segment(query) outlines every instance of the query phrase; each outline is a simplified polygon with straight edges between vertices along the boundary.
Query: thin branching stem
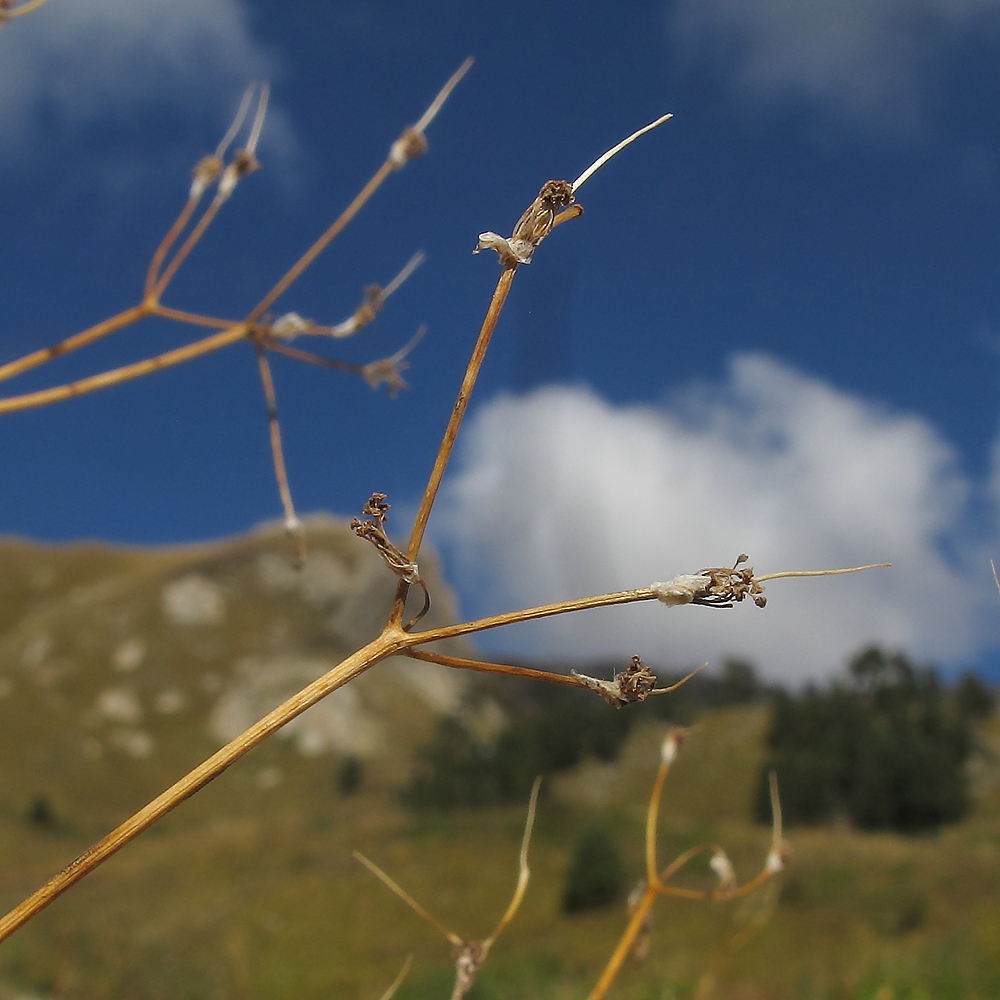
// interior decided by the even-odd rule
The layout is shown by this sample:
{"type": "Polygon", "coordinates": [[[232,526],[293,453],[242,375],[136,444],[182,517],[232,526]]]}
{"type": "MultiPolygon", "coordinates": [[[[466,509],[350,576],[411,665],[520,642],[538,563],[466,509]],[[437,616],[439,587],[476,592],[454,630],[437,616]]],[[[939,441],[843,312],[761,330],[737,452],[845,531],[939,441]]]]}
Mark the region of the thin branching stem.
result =
{"type": "Polygon", "coordinates": [[[30,393],[0,399],[0,414],[9,413],[41,406],[93,392],[159,371],[220,349],[245,338],[248,333],[248,327],[242,323],[195,342],[162,354],[73,382],[30,393]]]}
{"type": "Polygon", "coordinates": [[[144,305],[135,306],[90,327],[54,345],[35,351],[13,361],[0,365],[0,381],[9,379],[70,352],[85,346],[111,333],[124,328],[147,316],[150,312],[144,305]]]}
{"type": "Polygon", "coordinates": [[[149,296],[157,302],[181,265],[187,258],[216,216],[227,198],[220,189],[212,201],[157,280],[149,296]]]}
{"type": "Polygon", "coordinates": [[[301,567],[305,558],[304,544],[300,522],[297,516],[291,494],[284,455],[275,388],[270,365],[263,348],[256,342],[254,345],[267,411],[270,441],[274,473],[283,509],[286,529],[292,538],[295,549],[294,564],[301,567]]]}
{"type": "Polygon", "coordinates": [[[394,169],[392,163],[387,160],[379,168],[373,176],[334,222],[292,266],[252,310],[247,318],[249,322],[256,322],[311,264],[322,251],[332,242],[368,201],[394,169]]]}
{"type": "Polygon", "coordinates": [[[412,954],[407,957],[396,978],[383,994],[380,1000],[391,1000],[399,988],[408,973],[412,963],[412,954]]]}
{"type": "Polygon", "coordinates": [[[355,850],[351,854],[415,912],[432,926],[442,933],[445,938],[453,945],[462,945],[461,937],[449,929],[421,905],[383,870],[359,851],[355,850]]]}
{"type": "Polygon", "coordinates": [[[71,863],[38,890],[0,919],[0,942],[6,938],[64,892],[153,824],[224,771],[237,760],[301,713],[381,660],[400,651],[405,645],[405,633],[388,630],[294,695],[191,771],[71,863]]]}
{"type": "Polygon", "coordinates": [[[422,498],[407,547],[407,557],[412,560],[417,558],[430,514],[442,480],[473,390],[501,312],[509,294],[517,265],[511,264],[504,267],[495,289],[469,362],[422,498]]]}
{"type": "Polygon", "coordinates": [[[28,0],[18,6],[6,8],[0,11],[0,21],[9,20],[26,14],[32,12],[42,6],[48,0],[28,0]]]}
{"type": "Polygon", "coordinates": [[[415,659],[438,664],[457,669],[502,674],[579,688],[586,689],[585,685],[575,677],[570,675],[523,667],[469,659],[424,651],[412,648],[405,651],[407,655],[415,659]]]}
{"type": "Polygon", "coordinates": [[[631,603],[657,599],[657,592],[650,588],[640,588],[588,597],[529,608],[458,624],[418,632],[411,635],[415,645],[447,638],[471,634],[511,624],[587,609],[631,603]]]}
{"type": "Polygon", "coordinates": [[[762,575],[756,575],[752,578],[759,583],[777,579],[791,578],[833,576],[859,572],[877,568],[890,568],[892,563],[878,563],[855,567],[825,570],[803,571],[785,571],[762,575]]]}
{"type": "Polygon", "coordinates": [[[164,306],[160,304],[150,307],[150,314],[156,316],[192,325],[202,326],[219,329],[229,328],[240,324],[240,320],[222,318],[193,313],[164,306]]]}
{"type": "Polygon", "coordinates": [[[488,951],[515,916],[520,906],[527,888],[530,877],[530,869],[528,863],[528,850],[532,833],[538,796],[542,780],[538,775],[533,783],[519,857],[519,874],[511,900],[491,935],[482,943],[484,950],[488,951]]]}
{"type": "Polygon", "coordinates": [[[144,297],[148,300],[153,299],[153,295],[158,279],[159,273],[167,254],[189,222],[200,201],[200,195],[192,194],[154,253],[147,271],[144,287],[144,297]]]}
{"type": "Polygon", "coordinates": [[[267,350],[301,361],[323,367],[359,375],[363,375],[363,366],[327,357],[287,345],[271,337],[264,337],[263,342],[267,350]]]}

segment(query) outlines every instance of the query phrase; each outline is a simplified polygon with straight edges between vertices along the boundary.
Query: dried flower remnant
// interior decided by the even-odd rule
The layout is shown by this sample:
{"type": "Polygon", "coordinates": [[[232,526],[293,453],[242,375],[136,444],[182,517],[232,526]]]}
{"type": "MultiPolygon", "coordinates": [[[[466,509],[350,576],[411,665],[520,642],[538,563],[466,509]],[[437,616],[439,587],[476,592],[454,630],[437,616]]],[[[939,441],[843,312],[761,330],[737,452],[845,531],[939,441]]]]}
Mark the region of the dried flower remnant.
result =
{"type": "Polygon", "coordinates": [[[597,693],[609,704],[618,709],[630,704],[639,703],[645,700],[648,696],[668,693],[677,689],[706,667],[707,663],[699,667],[674,684],[663,688],[656,688],[656,675],[644,665],[638,655],[634,655],[625,671],[615,673],[611,682],[579,673],[573,669],[570,674],[584,687],[597,693]]]}
{"type": "Polygon", "coordinates": [[[416,562],[408,559],[388,537],[383,528],[390,506],[386,501],[386,495],[381,493],[373,493],[363,508],[363,514],[371,520],[352,519],[351,529],[360,537],[372,543],[392,571],[406,583],[418,585],[422,588],[425,598],[422,609],[403,629],[407,631],[426,615],[430,608],[431,601],[428,589],[420,575],[416,562]]]}
{"type": "Polygon", "coordinates": [[[729,608],[750,596],[760,609],[766,606],[766,598],[763,594],[764,588],[754,576],[753,566],[742,566],[748,559],[747,554],[740,554],[732,568],[727,567],[702,569],[695,574],[678,576],[666,582],[654,582],[651,586],[660,601],[669,606],[688,604],[697,604],[710,607],[729,608]]]}
{"type": "Polygon", "coordinates": [[[392,542],[385,533],[384,526],[390,506],[386,501],[388,495],[374,492],[364,506],[362,513],[371,520],[352,519],[351,529],[360,537],[366,539],[374,545],[390,569],[408,583],[417,584],[422,583],[416,562],[408,560],[392,542]]]}
{"type": "Polygon", "coordinates": [[[412,273],[425,259],[423,252],[417,252],[387,287],[383,288],[377,284],[368,285],[364,290],[364,299],[351,316],[341,323],[328,328],[318,328],[311,332],[324,332],[337,339],[352,336],[371,322],[383,308],[386,300],[412,273]]]}
{"type": "Polygon", "coordinates": [[[409,384],[402,376],[402,372],[407,370],[410,366],[406,358],[423,337],[427,328],[422,325],[411,340],[391,356],[368,363],[361,368],[361,374],[370,388],[377,389],[385,384],[390,398],[395,398],[398,392],[409,388],[409,384]]]}
{"type": "Polygon", "coordinates": [[[529,264],[536,249],[553,228],[558,213],[572,204],[575,200],[572,186],[568,181],[550,180],[544,184],[537,197],[518,221],[510,238],[506,239],[493,232],[480,233],[478,245],[473,252],[477,253],[484,249],[496,249],[503,267],[511,267],[521,264],[529,264]]]}
{"type": "Polygon", "coordinates": [[[542,778],[537,777],[532,788],[519,857],[518,879],[509,904],[490,936],[482,940],[463,938],[447,928],[415,900],[381,869],[358,851],[353,852],[354,857],[363,864],[414,911],[443,934],[452,946],[452,957],[455,963],[456,975],[450,1000],[462,1000],[473,986],[479,970],[499,936],[516,915],[525,894],[530,877],[527,854],[533,827],[538,795],[542,778]]]}

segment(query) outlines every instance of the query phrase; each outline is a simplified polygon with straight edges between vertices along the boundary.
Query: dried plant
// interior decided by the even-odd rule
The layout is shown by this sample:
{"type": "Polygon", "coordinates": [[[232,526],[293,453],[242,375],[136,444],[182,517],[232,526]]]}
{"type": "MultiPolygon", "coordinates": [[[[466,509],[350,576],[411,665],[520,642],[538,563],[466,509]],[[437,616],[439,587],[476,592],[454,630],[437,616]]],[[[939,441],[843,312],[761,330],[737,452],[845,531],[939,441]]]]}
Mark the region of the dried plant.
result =
{"type": "MultiPolygon", "coordinates": [[[[432,598],[417,565],[428,522],[493,333],[519,268],[532,262],[542,243],[558,227],[583,213],[577,199],[582,184],[628,144],[670,118],[664,114],[600,156],[573,181],[547,180],[506,238],[484,231],[475,249],[496,251],[501,270],[405,546],[396,545],[386,533],[387,496],[375,491],[353,526],[359,536],[374,545],[397,580],[395,596],[381,634],[236,737],[81,855],[0,919],[0,941],[249,751],[313,705],[386,658],[400,654],[462,670],[486,671],[588,689],[617,709],[671,691],[678,685],[658,688],[656,677],[637,656],[609,681],[574,673],[569,675],[445,655],[429,648],[442,639],[473,635],[502,626],[589,609],[647,601],[727,609],[749,598],[758,608],[765,608],[764,583],[778,578],[853,572],[871,567],[757,574],[742,554],[731,568],[708,568],[648,586],[511,611],[479,619],[420,630],[416,628],[432,598]],[[410,588],[416,585],[424,591],[422,609],[403,625],[410,588]]],[[[415,125],[404,129],[375,173],[346,208],[241,319],[212,317],[162,304],[172,280],[244,177],[259,169],[257,150],[269,100],[266,84],[248,88],[232,124],[213,154],[196,163],[187,201],[152,256],[139,303],[52,346],[0,366],[0,380],[7,380],[148,318],[156,317],[213,331],[183,347],[70,383],[0,399],[0,414],[50,404],[147,375],[244,341],[256,354],[267,409],[275,474],[288,531],[295,541],[297,560],[304,558],[303,529],[297,517],[284,465],[276,393],[268,359],[271,352],[361,376],[373,389],[385,384],[391,393],[406,387],[401,375],[418,337],[389,357],[360,367],[290,345],[303,336],[339,339],[356,334],[372,321],[395,289],[420,264],[420,254],[412,258],[386,287],[368,286],[361,303],[347,319],[329,326],[288,311],[274,318],[270,310],[390,176],[427,150],[426,129],[471,64],[468,59],[444,86],[415,125]],[[229,152],[246,125],[244,144],[229,152]]],[[[661,765],[650,800],[647,819],[645,884],[634,900],[632,917],[590,999],[602,997],[628,954],[643,949],[653,905],[660,896],[729,900],[753,891],[780,870],[786,857],[775,790],[773,843],[760,875],[739,887],[725,851],[711,844],[686,852],[661,871],[656,864],[656,823],[663,784],[683,736],[676,729],[664,740],[661,765]],[[695,855],[708,852],[719,881],[715,890],[693,890],[670,885],[668,880],[695,855]]],[[[407,903],[442,932],[455,948],[456,979],[453,997],[463,997],[494,942],[516,913],[528,883],[527,852],[538,788],[535,783],[523,840],[518,882],[510,905],[491,935],[483,941],[467,940],[448,930],[367,859],[362,861],[407,903]]],[[[0,9],[0,21],[35,8],[41,0],[14,6],[7,0],[0,9]]]]}
{"type": "Polygon", "coordinates": [[[518,878],[510,902],[491,934],[483,940],[462,937],[445,926],[416,901],[379,867],[358,851],[353,855],[420,916],[442,933],[452,947],[452,957],[455,963],[455,978],[451,1000],[461,1000],[470,990],[482,965],[487,958],[494,943],[514,918],[521,905],[530,877],[527,854],[533,827],[538,795],[542,778],[537,777],[532,787],[519,858],[518,878]]]}

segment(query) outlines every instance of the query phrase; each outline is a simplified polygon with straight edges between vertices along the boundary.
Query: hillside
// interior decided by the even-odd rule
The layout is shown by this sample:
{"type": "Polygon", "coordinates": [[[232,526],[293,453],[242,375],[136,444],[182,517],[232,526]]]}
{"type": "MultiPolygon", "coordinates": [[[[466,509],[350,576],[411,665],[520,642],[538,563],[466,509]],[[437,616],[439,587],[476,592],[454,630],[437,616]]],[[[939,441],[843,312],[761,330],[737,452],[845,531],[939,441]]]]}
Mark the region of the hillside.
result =
{"type": "MultiPolygon", "coordinates": [[[[0,947],[0,996],[67,1000],[378,997],[410,952],[415,962],[399,1000],[448,996],[450,986],[449,946],[352,860],[351,849],[361,848],[460,935],[486,935],[505,906],[514,882],[524,806],[440,814],[413,814],[400,807],[397,790],[441,713],[463,709],[467,677],[431,665],[388,661],[299,718],[284,737],[262,745],[0,947]],[[339,776],[348,756],[363,761],[360,788],[345,795],[339,776]]],[[[288,568],[283,536],[271,530],[206,546],[150,551],[87,545],[47,548],[13,540],[0,543],[0,904],[10,906],[227,737],[375,632],[393,591],[393,580],[371,551],[333,520],[310,523],[310,563],[300,575],[288,568]]],[[[795,854],[784,882],[734,908],[665,900],[658,905],[649,960],[626,968],[612,995],[620,998],[691,997],[714,976],[716,997],[1000,997],[1000,726],[993,720],[976,763],[977,808],[969,821],[936,835],[915,839],[823,828],[790,832],[795,854]],[[729,944],[743,927],[742,948],[729,944]]],[[[617,836],[631,881],[641,872],[642,819],[664,726],[645,719],[633,728],[616,763],[588,762],[547,782],[531,850],[532,882],[522,910],[494,951],[474,995],[480,999],[584,997],[625,922],[622,906],[569,917],[559,912],[563,878],[578,830],[599,817],[617,836]]],[[[742,878],[753,874],[767,849],[768,831],[748,821],[767,712],[761,705],[702,713],[667,785],[660,833],[664,858],[706,838],[726,845],[742,878]]],[[[438,620],[451,614],[442,584],[436,583],[438,620]]],[[[703,868],[687,877],[709,885],[703,868]]]]}

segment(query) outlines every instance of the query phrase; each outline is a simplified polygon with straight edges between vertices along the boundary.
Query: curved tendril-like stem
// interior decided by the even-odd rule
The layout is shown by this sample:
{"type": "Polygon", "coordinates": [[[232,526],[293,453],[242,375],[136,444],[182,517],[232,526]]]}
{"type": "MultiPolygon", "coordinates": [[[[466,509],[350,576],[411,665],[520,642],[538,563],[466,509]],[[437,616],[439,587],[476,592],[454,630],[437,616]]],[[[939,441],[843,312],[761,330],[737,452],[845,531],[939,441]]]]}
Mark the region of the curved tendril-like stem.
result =
{"type": "Polygon", "coordinates": [[[636,131],[624,140],[605,152],[593,163],[573,182],[572,187],[574,193],[598,170],[609,160],[627,146],[644,134],[673,117],[672,113],[668,113],[636,131]]]}
{"type": "Polygon", "coordinates": [[[663,787],[675,755],[678,741],[678,734],[672,729],[662,744],[660,763],[648,804],[645,831],[646,882],[648,886],[658,888],[660,883],[656,858],[656,839],[659,809],[663,787]]]}
{"type": "Polygon", "coordinates": [[[532,833],[538,796],[542,780],[540,775],[534,781],[530,795],[528,809],[519,857],[519,873],[514,892],[510,902],[491,935],[481,943],[486,952],[514,918],[521,904],[530,879],[530,869],[528,865],[528,850],[532,833]]]}
{"type": "Polygon", "coordinates": [[[393,982],[383,994],[380,1000],[391,1000],[397,991],[407,975],[412,964],[412,954],[406,958],[401,969],[396,978],[393,982]]]}
{"type": "Polygon", "coordinates": [[[245,338],[248,333],[248,327],[242,323],[203,339],[157,356],[114,369],[70,383],[16,396],[0,398],[0,414],[9,413],[45,405],[113,386],[193,359],[220,349],[245,338]]]}
{"type": "Polygon", "coordinates": [[[777,579],[805,577],[817,577],[849,574],[877,568],[890,568],[893,564],[885,562],[854,567],[825,570],[803,571],[785,571],[769,574],[754,576],[754,580],[759,583],[777,579]]]}
{"type": "Polygon", "coordinates": [[[128,309],[80,332],[54,345],[35,351],[15,360],[0,365],[0,381],[6,380],[70,352],[85,346],[111,333],[124,328],[145,317],[150,312],[143,304],[128,309]]]}

